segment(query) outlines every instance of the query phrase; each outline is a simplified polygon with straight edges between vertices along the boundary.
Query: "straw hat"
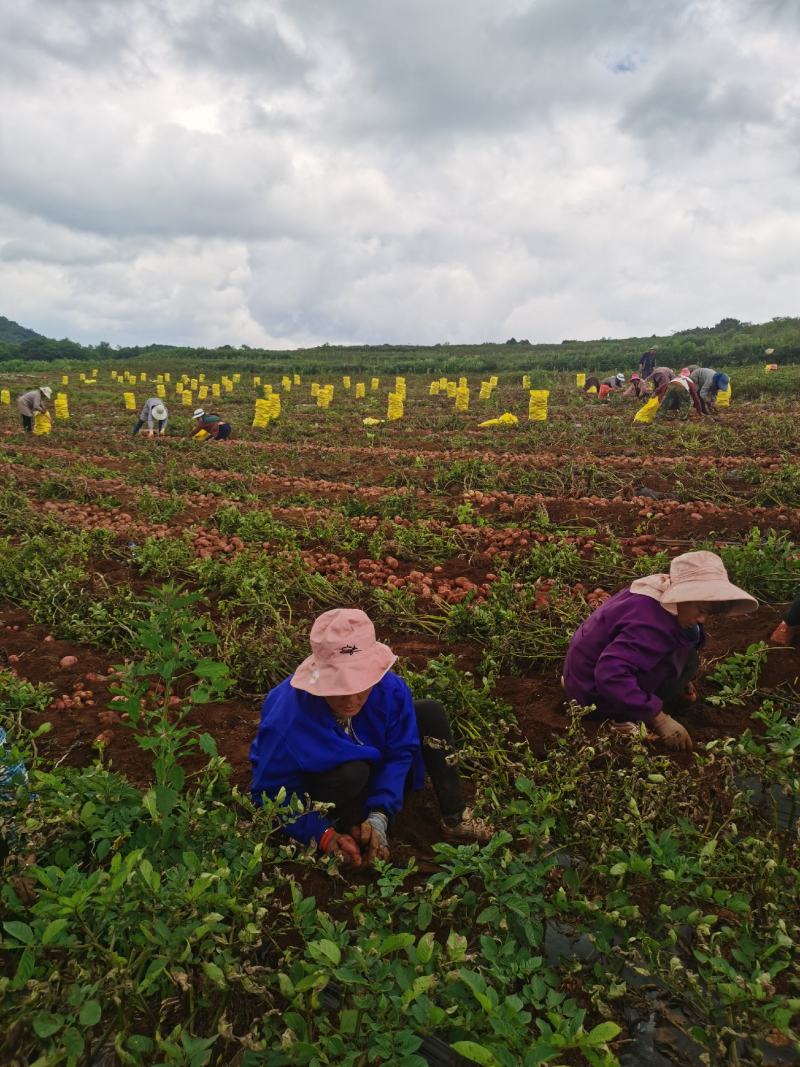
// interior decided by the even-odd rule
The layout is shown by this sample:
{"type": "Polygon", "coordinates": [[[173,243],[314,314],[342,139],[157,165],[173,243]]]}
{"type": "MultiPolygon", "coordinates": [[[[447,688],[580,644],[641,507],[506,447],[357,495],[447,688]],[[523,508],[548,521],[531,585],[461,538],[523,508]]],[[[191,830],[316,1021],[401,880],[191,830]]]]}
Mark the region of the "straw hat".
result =
{"type": "Polygon", "coordinates": [[[363,692],[379,682],[398,658],[389,647],[377,641],[373,624],[365,612],[358,609],[339,608],[325,612],[315,620],[310,633],[311,654],[296,670],[290,681],[292,687],[319,696],[347,696],[363,692]]]}
{"type": "Polygon", "coordinates": [[[163,421],[167,419],[168,415],[166,407],[163,404],[153,405],[151,412],[152,417],[157,421],[163,421]]]}
{"type": "Polygon", "coordinates": [[[725,603],[729,614],[740,615],[757,609],[757,602],[755,598],[730,582],[722,559],[714,553],[707,551],[695,551],[676,556],[671,562],[669,574],[656,574],[634,581],[630,588],[631,592],[647,595],[657,600],[667,610],[674,614],[677,610],[676,605],[687,602],[725,603]]]}
{"type": "Polygon", "coordinates": [[[194,412],[192,418],[198,418],[202,417],[205,413],[204,409],[198,407],[194,412]]]}
{"type": "Polygon", "coordinates": [[[40,392],[44,395],[47,400],[51,399],[52,395],[52,390],[49,386],[40,387],[40,392]]]}

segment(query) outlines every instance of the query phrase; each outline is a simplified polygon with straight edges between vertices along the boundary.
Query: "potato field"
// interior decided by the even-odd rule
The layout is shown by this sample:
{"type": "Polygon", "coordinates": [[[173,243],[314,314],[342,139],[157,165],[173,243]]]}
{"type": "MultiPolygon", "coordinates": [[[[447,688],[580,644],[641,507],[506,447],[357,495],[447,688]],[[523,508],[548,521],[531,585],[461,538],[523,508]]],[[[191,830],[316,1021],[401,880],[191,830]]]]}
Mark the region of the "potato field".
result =
{"type": "Polygon", "coordinates": [[[9,401],[0,405],[0,923],[0,1063],[17,1067],[368,1065],[423,1067],[427,1064],[755,1067],[797,1063],[800,1056],[800,848],[798,840],[800,654],[768,640],[787,604],[800,593],[800,368],[734,367],[731,405],[703,418],[635,425],[640,400],[585,398],[571,372],[470,374],[460,388],[458,372],[312,371],[299,366],[268,373],[236,351],[229,362],[154,365],[142,359],[0,374],[9,401]],[[445,844],[429,787],[410,798],[396,826],[391,861],[353,872],[280,834],[287,807],[251,804],[249,752],[264,694],[306,658],[311,621],[337,605],[361,607],[370,615],[416,697],[436,697],[451,715],[472,807],[497,831],[487,846],[445,844]],[[760,600],[755,614],[710,620],[690,729],[695,751],[670,755],[652,739],[624,738],[564,704],[559,677],[569,638],[588,613],[635,578],[669,569],[671,557],[699,547],[720,553],[732,580],[760,600]],[[23,433],[14,399],[45,383],[68,400],[48,434],[23,433]],[[157,390],[170,410],[165,436],[131,435],[136,415],[157,390]],[[195,406],[218,412],[234,428],[230,441],[189,439],[195,406]],[[546,419],[532,418],[530,389],[546,391],[546,419]],[[511,425],[480,426],[508,412],[511,425]]]}

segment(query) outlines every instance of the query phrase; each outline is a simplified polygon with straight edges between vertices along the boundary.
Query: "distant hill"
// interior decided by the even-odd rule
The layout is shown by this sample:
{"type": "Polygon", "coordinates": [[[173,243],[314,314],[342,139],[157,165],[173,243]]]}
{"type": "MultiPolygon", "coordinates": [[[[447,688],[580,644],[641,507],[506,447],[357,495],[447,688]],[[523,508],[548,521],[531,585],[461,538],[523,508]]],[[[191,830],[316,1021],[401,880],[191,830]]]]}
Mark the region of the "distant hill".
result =
{"type": "Polygon", "coordinates": [[[0,316],[0,342],[11,343],[18,343],[28,340],[44,339],[43,335],[25,327],[21,326],[17,323],[3,316],[0,316]]]}

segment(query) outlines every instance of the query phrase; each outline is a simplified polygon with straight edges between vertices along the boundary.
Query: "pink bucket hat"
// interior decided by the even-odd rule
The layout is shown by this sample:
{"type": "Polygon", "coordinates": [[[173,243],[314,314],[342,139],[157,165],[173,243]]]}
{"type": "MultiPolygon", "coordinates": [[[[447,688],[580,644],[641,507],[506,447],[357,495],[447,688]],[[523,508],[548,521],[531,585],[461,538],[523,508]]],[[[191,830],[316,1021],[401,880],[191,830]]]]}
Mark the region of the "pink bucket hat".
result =
{"type": "Polygon", "coordinates": [[[365,612],[358,609],[338,608],[323,613],[315,620],[310,633],[311,654],[296,670],[290,681],[292,687],[319,696],[346,696],[362,692],[378,683],[396,661],[397,657],[389,647],[377,641],[373,624],[365,612]]]}
{"type": "Polygon", "coordinates": [[[727,613],[734,615],[744,614],[757,609],[757,602],[755,598],[730,582],[722,559],[714,553],[707,551],[695,551],[676,556],[671,562],[669,574],[656,574],[634,581],[630,588],[631,592],[649,596],[657,600],[667,610],[674,614],[677,610],[676,605],[686,602],[724,602],[727,606],[727,613]]]}

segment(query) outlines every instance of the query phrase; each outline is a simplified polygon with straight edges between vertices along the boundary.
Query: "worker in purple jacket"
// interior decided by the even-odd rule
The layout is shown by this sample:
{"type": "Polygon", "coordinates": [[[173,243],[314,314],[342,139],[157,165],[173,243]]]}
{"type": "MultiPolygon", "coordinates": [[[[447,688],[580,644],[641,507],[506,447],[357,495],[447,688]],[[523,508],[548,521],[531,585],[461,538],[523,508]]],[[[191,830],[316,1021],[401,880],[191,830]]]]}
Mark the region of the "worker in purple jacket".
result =
{"type": "Polygon", "coordinates": [[[312,653],[291,676],[270,691],[263,702],[260,727],[250,751],[253,774],[251,789],[255,804],[261,804],[264,795],[274,798],[280,793],[330,805],[327,813],[312,806],[282,830],[305,846],[314,841],[322,853],[334,853],[353,866],[389,858],[389,831],[408,791],[421,788],[428,772],[440,805],[442,836],[453,842],[488,841],[492,830],[467,807],[457,766],[455,744],[444,707],[437,700],[414,700],[406,682],[390,670],[397,658],[389,647],[377,641],[373,624],[362,610],[339,608],[323,613],[314,623],[310,635],[312,653]]]}
{"type": "Polygon", "coordinates": [[[698,653],[704,642],[703,625],[710,614],[743,614],[756,609],[757,600],[730,582],[722,560],[714,553],[697,550],[673,558],[669,573],[646,576],[610,598],[582,623],[571,639],[563,670],[563,687],[568,698],[583,706],[597,708],[592,718],[610,719],[623,732],[632,733],[642,724],[655,733],[669,749],[691,750],[692,741],[687,729],[666,712],[684,707],[692,700],[686,696],[699,667],[698,653]]]}

